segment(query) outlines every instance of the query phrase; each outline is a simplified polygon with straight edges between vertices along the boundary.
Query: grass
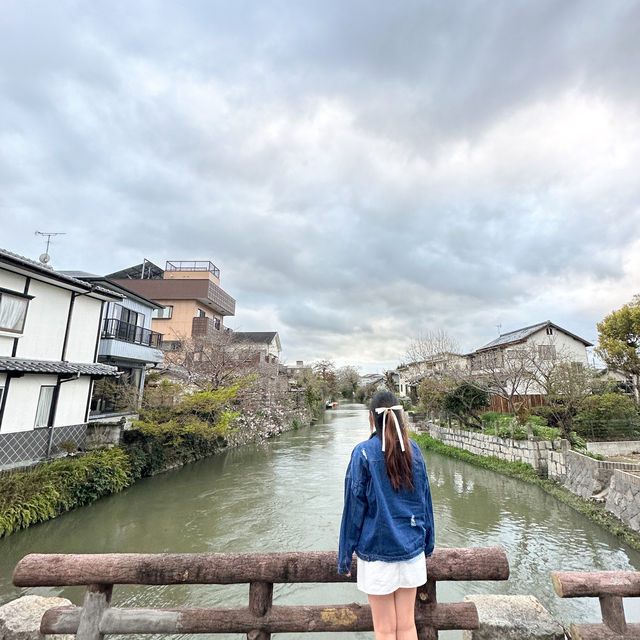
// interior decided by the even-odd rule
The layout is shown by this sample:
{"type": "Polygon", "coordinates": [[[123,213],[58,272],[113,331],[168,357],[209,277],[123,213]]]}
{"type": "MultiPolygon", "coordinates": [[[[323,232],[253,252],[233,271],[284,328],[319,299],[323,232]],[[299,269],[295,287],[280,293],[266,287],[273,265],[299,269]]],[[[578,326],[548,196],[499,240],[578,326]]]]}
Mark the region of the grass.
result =
{"type": "Polygon", "coordinates": [[[547,493],[578,511],[622,540],[632,548],[640,551],[640,533],[636,532],[625,525],[622,521],[605,509],[604,504],[584,499],[574,494],[553,480],[539,476],[534,468],[529,464],[518,462],[511,462],[492,456],[485,457],[476,455],[464,450],[446,445],[426,434],[414,435],[414,439],[421,448],[461,460],[475,466],[484,468],[534,484],[538,486],[547,493]]]}

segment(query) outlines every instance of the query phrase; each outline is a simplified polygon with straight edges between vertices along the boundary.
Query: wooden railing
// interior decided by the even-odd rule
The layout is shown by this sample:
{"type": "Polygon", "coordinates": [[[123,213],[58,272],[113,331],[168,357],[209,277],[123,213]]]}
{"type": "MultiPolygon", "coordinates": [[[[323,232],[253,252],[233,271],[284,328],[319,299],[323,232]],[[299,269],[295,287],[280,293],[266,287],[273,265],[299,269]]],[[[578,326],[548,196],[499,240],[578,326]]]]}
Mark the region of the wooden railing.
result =
{"type": "MultiPolygon", "coordinates": [[[[49,554],[31,554],[21,560],[14,571],[13,582],[18,587],[87,585],[82,607],[71,606],[49,609],[43,617],[40,631],[44,634],[77,634],[77,640],[99,640],[106,634],[146,634],[246,633],[249,640],[268,640],[272,633],[335,632],[371,631],[373,627],[370,606],[356,603],[348,604],[301,606],[272,606],[273,583],[322,583],[355,582],[357,566],[354,558],[351,578],[336,573],[337,557],[336,552],[288,552],[263,554],[49,554]],[[119,584],[156,585],[183,584],[228,584],[250,583],[248,607],[145,609],[110,608],[113,586],[119,584]]],[[[506,580],[510,571],[504,549],[497,547],[437,549],[427,561],[428,581],[419,591],[416,601],[416,622],[421,640],[438,638],[438,630],[478,628],[478,617],[474,603],[437,603],[435,582],[445,580],[506,580]]]]}
{"type": "Polygon", "coordinates": [[[570,631],[572,640],[623,640],[640,638],[640,624],[630,624],[626,622],[622,597],[640,597],[640,572],[605,571],[601,572],[552,572],[552,579],[555,590],[560,598],[588,597],[598,597],[600,602],[602,622],[594,624],[571,624],[570,631]]]}

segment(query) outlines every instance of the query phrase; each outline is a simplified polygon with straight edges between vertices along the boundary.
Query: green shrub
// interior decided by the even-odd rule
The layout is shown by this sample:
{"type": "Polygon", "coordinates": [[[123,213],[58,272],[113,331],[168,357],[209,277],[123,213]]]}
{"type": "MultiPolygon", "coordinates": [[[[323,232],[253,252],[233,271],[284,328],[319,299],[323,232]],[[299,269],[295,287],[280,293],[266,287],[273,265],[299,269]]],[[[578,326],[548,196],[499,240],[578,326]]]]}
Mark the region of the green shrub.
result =
{"type": "Polygon", "coordinates": [[[120,448],[97,451],[75,458],[66,458],[41,465],[37,469],[0,477],[0,536],[6,535],[35,523],[48,520],[68,510],[94,501],[102,496],[117,492],[130,485],[132,481],[131,469],[128,457],[120,448]]]}
{"type": "Polygon", "coordinates": [[[495,411],[488,411],[481,414],[480,413],[480,417],[482,421],[488,424],[492,424],[497,421],[501,421],[506,415],[510,419],[514,416],[511,414],[505,414],[495,411]]]}
{"type": "Polygon", "coordinates": [[[633,438],[637,436],[637,431],[639,427],[639,418],[637,409],[632,399],[626,395],[614,393],[607,393],[591,396],[585,400],[584,406],[575,417],[574,422],[575,431],[584,438],[596,440],[633,438]]]}
{"type": "Polygon", "coordinates": [[[561,430],[543,425],[537,424],[534,422],[532,425],[532,431],[534,436],[544,439],[544,440],[553,441],[561,437],[561,430]]]}

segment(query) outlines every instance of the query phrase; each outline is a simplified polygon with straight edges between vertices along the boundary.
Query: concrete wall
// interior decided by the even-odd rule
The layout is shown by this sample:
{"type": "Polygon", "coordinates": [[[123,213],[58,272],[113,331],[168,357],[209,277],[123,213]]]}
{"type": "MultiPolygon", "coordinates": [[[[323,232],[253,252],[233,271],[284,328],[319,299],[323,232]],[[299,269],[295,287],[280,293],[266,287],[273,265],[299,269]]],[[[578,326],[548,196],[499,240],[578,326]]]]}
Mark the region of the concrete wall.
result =
{"type": "Polygon", "coordinates": [[[607,494],[613,474],[616,469],[629,471],[640,470],[640,465],[612,462],[597,460],[574,451],[568,451],[566,459],[567,471],[565,486],[574,493],[586,499],[592,498],[604,499],[607,494]]]}
{"type": "Polygon", "coordinates": [[[606,508],[616,516],[622,520],[625,524],[636,531],[640,531],[640,476],[616,468],[613,472],[609,490],[606,500],[606,508]]]}
{"type": "Polygon", "coordinates": [[[640,452],[640,441],[615,441],[613,442],[591,442],[587,443],[587,450],[591,453],[602,455],[608,457],[618,455],[627,455],[640,452]]]}
{"type": "Polygon", "coordinates": [[[621,519],[628,526],[640,532],[640,465],[598,460],[571,450],[566,440],[551,442],[535,439],[517,441],[480,433],[448,428],[430,423],[419,423],[415,425],[417,432],[426,432],[446,445],[462,449],[481,456],[494,456],[511,462],[516,461],[530,464],[542,475],[562,482],[566,488],[585,499],[594,499],[606,503],[606,509],[621,519]]]}
{"type": "Polygon", "coordinates": [[[122,431],[124,428],[124,418],[117,421],[109,422],[90,422],[87,424],[86,441],[85,448],[88,450],[105,447],[111,447],[119,444],[122,431]]]}

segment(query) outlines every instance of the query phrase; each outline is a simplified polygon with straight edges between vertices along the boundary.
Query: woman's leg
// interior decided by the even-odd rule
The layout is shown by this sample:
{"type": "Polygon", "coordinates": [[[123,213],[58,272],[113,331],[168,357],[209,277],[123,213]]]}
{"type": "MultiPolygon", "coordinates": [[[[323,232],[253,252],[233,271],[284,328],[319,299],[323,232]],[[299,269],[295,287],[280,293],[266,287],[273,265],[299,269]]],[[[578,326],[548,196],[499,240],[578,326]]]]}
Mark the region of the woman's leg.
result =
{"type": "Polygon", "coordinates": [[[396,636],[397,640],[417,640],[417,635],[414,612],[417,588],[400,588],[394,592],[396,619],[396,636]]]}
{"type": "Polygon", "coordinates": [[[396,640],[396,617],[395,593],[384,595],[368,595],[369,602],[371,607],[375,636],[375,640],[396,640]]]}

